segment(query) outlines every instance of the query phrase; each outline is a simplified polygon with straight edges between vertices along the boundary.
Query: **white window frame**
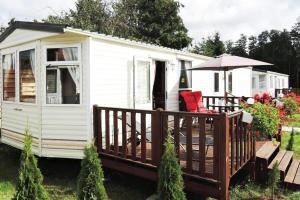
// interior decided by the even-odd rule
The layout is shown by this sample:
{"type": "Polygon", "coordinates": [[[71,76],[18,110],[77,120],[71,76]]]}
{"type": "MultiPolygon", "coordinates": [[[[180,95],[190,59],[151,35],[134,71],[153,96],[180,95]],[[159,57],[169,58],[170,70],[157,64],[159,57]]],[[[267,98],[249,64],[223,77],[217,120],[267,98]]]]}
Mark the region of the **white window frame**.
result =
{"type": "Polygon", "coordinates": [[[38,69],[39,65],[38,65],[37,48],[38,50],[37,45],[36,43],[31,43],[11,48],[7,49],[1,51],[1,69],[2,81],[1,79],[2,87],[2,92],[3,90],[3,78],[2,59],[2,55],[5,55],[13,53],[15,54],[15,65],[16,69],[15,74],[15,93],[16,93],[15,97],[15,101],[4,101],[2,93],[2,102],[9,104],[28,105],[37,105],[38,99],[39,98],[38,91],[38,79],[39,81],[38,69]],[[28,102],[20,102],[20,89],[19,82],[20,84],[19,77],[20,79],[19,72],[20,67],[19,64],[19,53],[23,51],[27,51],[28,50],[35,50],[35,90],[36,92],[35,101],[34,103],[28,102]]]}
{"type": "Polygon", "coordinates": [[[83,105],[83,79],[82,58],[82,50],[81,43],[61,43],[59,44],[50,44],[44,45],[43,50],[44,58],[44,64],[42,68],[44,84],[42,87],[43,94],[42,97],[42,104],[43,106],[56,107],[64,107],[62,106],[71,107],[78,107],[83,105]],[[80,82],[79,86],[80,94],[79,104],[47,104],[47,84],[46,80],[47,76],[46,77],[47,71],[47,66],[67,66],[78,65],[80,74],[80,82]],[[47,61],[47,49],[52,48],[66,48],[68,47],[73,47],[78,48],[78,61],[47,61]]]}
{"type": "Polygon", "coordinates": [[[1,87],[2,93],[2,102],[9,103],[17,103],[17,86],[18,88],[17,83],[17,66],[16,51],[8,51],[4,53],[2,53],[0,54],[1,58],[0,57],[1,64],[0,62],[1,68],[1,83],[2,89],[1,87]],[[2,76],[4,76],[3,71],[3,56],[10,55],[8,54],[13,54],[13,58],[15,63],[14,62],[15,66],[15,96],[14,101],[12,101],[4,100],[4,80],[3,82],[4,77],[2,76]]]}

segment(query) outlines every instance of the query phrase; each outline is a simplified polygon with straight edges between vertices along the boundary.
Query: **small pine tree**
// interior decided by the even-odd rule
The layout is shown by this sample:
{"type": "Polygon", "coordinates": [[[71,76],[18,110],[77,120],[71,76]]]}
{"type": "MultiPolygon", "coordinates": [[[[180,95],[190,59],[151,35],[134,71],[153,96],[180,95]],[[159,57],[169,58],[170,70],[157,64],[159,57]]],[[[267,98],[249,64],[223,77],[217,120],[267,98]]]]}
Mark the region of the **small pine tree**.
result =
{"type": "Polygon", "coordinates": [[[279,165],[280,164],[276,161],[274,165],[272,170],[269,172],[268,177],[268,185],[271,190],[272,194],[272,199],[274,199],[275,191],[278,187],[280,180],[280,171],[278,167],[279,165]]]}
{"type": "Polygon", "coordinates": [[[286,148],[286,150],[292,151],[293,150],[294,138],[294,129],[292,129],[292,131],[290,135],[290,140],[289,138],[288,144],[286,148]]]}
{"type": "Polygon", "coordinates": [[[19,176],[17,186],[17,190],[13,200],[45,200],[49,199],[47,193],[42,184],[43,180],[43,177],[40,170],[37,165],[37,161],[35,157],[32,152],[31,145],[32,147],[32,138],[30,134],[28,129],[25,130],[24,149],[22,153],[19,172],[19,176]]]}
{"type": "Polygon", "coordinates": [[[78,200],[105,200],[109,199],[106,192],[103,182],[104,174],[101,166],[101,162],[98,156],[97,150],[95,146],[91,145],[90,147],[86,147],[84,151],[85,156],[81,163],[81,170],[78,178],[77,187],[77,196],[78,200]]]}
{"type": "Polygon", "coordinates": [[[158,192],[159,198],[161,200],[184,200],[186,199],[184,191],[183,192],[184,185],[183,181],[181,168],[178,160],[176,156],[174,144],[173,145],[172,140],[170,134],[169,134],[164,144],[165,148],[164,154],[163,154],[161,162],[159,169],[159,180],[157,192],[158,192]]]}

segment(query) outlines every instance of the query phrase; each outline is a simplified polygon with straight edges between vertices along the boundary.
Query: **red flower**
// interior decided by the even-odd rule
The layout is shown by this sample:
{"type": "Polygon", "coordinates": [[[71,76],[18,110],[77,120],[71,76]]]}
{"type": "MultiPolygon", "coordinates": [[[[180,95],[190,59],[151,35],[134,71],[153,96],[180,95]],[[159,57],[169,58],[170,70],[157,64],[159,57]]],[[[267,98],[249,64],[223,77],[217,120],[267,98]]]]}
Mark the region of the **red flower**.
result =
{"type": "Polygon", "coordinates": [[[257,102],[261,100],[261,96],[259,94],[255,94],[254,98],[255,102],[257,102]]]}

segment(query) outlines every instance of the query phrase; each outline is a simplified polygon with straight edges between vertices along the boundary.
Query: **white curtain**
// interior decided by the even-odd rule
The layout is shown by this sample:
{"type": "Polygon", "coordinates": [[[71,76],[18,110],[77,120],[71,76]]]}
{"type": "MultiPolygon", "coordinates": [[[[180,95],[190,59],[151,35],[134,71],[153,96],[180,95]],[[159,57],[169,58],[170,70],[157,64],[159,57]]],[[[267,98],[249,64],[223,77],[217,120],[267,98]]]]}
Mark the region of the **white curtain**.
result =
{"type": "Polygon", "coordinates": [[[63,50],[62,48],[63,54],[65,61],[73,61],[78,60],[77,57],[77,48],[75,47],[66,47],[68,48],[63,48],[63,50]]]}
{"type": "Polygon", "coordinates": [[[68,70],[76,86],[76,93],[78,93],[79,95],[80,91],[80,75],[79,66],[75,66],[77,65],[73,66],[68,66],[68,70]]]}
{"type": "Polygon", "coordinates": [[[35,78],[35,50],[30,50],[30,65],[32,69],[32,72],[35,78]]]}

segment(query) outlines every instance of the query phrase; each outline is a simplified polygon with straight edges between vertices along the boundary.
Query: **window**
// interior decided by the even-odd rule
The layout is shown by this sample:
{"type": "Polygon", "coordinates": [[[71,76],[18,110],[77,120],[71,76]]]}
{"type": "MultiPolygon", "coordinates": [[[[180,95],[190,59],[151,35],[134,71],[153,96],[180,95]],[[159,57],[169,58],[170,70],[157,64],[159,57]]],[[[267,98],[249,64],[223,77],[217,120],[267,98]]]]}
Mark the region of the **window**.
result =
{"type": "Polygon", "coordinates": [[[263,89],[266,88],[266,84],[265,80],[266,76],[264,75],[259,75],[259,89],[263,89]]]}
{"type": "Polygon", "coordinates": [[[285,83],[283,78],[282,81],[282,88],[285,88],[285,83]]]}
{"type": "Polygon", "coordinates": [[[270,75],[270,88],[273,88],[273,77],[274,76],[270,75]]]}
{"type": "Polygon", "coordinates": [[[14,54],[6,54],[8,55],[3,55],[2,60],[3,79],[3,100],[6,101],[15,101],[15,72],[16,74],[15,65],[15,59],[14,54]]]}
{"type": "Polygon", "coordinates": [[[35,103],[36,95],[35,71],[35,51],[36,50],[32,49],[31,50],[21,51],[19,54],[19,86],[20,102],[22,102],[35,103]]]}
{"type": "Polygon", "coordinates": [[[78,61],[78,48],[76,47],[67,47],[65,48],[48,48],[47,51],[47,61],[78,61]]]}
{"type": "Polygon", "coordinates": [[[232,88],[233,84],[232,80],[233,82],[232,77],[232,72],[230,72],[228,76],[228,87],[229,93],[232,93],[232,88]]]}
{"type": "Polygon", "coordinates": [[[252,77],[252,89],[256,89],[256,78],[254,77],[252,77]]]}
{"type": "Polygon", "coordinates": [[[137,103],[146,103],[150,102],[150,62],[144,61],[138,61],[135,70],[135,82],[136,80],[135,86],[136,84],[135,93],[135,99],[137,103]]]}
{"type": "Polygon", "coordinates": [[[182,89],[192,88],[192,71],[187,69],[191,69],[192,67],[192,63],[189,61],[180,60],[180,64],[181,68],[180,77],[179,88],[182,89]]]}
{"type": "Polygon", "coordinates": [[[214,73],[214,90],[215,92],[219,92],[219,73],[214,73]]]}
{"type": "Polygon", "coordinates": [[[79,47],[68,47],[64,48],[47,48],[47,62],[48,64],[46,70],[46,104],[80,104],[80,64],[78,55],[79,55],[79,47]],[[58,65],[57,61],[60,61],[58,65]]]}

